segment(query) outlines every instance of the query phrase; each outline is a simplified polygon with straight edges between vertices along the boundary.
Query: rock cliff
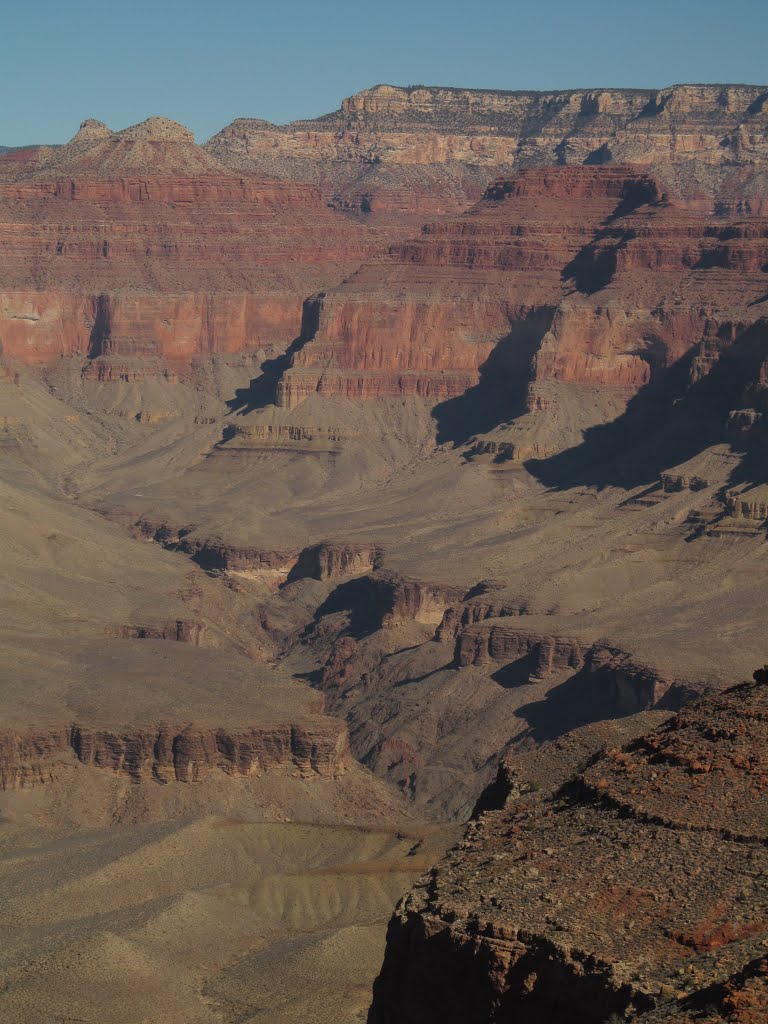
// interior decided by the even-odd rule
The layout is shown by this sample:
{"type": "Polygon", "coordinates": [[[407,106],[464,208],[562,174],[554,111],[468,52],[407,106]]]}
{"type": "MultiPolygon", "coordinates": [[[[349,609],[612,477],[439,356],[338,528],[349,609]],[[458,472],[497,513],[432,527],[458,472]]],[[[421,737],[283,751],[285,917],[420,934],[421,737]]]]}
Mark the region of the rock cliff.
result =
{"type": "Polygon", "coordinates": [[[164,374],[203,387],[210,373],[193,371],[193,363],[205,367],[213,356],[242,353],[279,354],[300,334],[304,297],[341,280],[364,260],[410,229],[394,221],[373,225],[331,207],[327,193],[316,184],[234,174],[196,145],[188,129],[159,117],[118,133],[96,122],[87,122],[68,145],[43,151],[19,172],[19,159],[0,159],[0,239],[3,250],[3,286],[0,292],[0,345],[5,360],[45,365],[71,355],[90,377],[103,383],[130,382],[164,374]]]}
{"type": "Polygon", "coordinates": [[[99,181],[84,178],[0,185],[3,251],[3,288],[0,300],[4,357],[24,363],[43,363],[68,354],[87,360],[107,379],[154,358],[182,368],[196,358],[287,344],[299,333],[304,295],[340,279],[380,246],[387,236],[330,211],[317,188],[290,183],[249,181],[227,177],[177,177],[170,179],[151,176],[99,181]]]}
{"type": "Polygon", "coordinates": [[[653,182],[631,169],[567,168],[543,172],[526,170],[514,183],[500,182],[489,188],[483,201],[464,216],[427,225],[418,238],[392,247],[387,256],[367,264],[340,286],[321,297],[315,334],[294,356],[278,387],[278,403],[291,407],[313,392],[359,398],[415,394],[436,403],[461,395],[479,382],[481,369],[511,378],[510,388],[525,382],[533,356],[548,331],[563,291],[562,274],[594,236],[595,230],[621,206],[655,194],[653,182]]]}
{"type": "Polygon", "coordinates": [[[376,984],[369,1022],[494,1021],[541,1020],[556,1024],[601,1024],[606,1021],[758,1021],[768,1009],[765,969],[766,854],[762,786],[768,674],[760,672],[754,684],[746,684],[690,706],[657,731],[622,748],[612,748],[596,758],[572,780],[549,793],[506,768],[504,808],[487,812],[469,826],[464,841],[403,900],[391,923],[384,966],[376,984]]]}
{"type": "Polygon", "coordinates": [[[746,168],[751,179],[755,166],[766,159],[765,126],[768,113],[768,89],[758,86],[720,85],[678,85],[663,89],[605,89],[534,92],[378,85],[345,99],[340,110],[313,121],[303,121],[280,127],[259,120],[239,119],[206,143],[206,148],[218,161],[241,170],[255,169],[283,176],[305,176],[309,169],[337,181],[345,193],[375,203],[399,180],[420,181],[414,170],[433,172],[423,182],[469,193],[493,175],[493,167],[508,170],[539,164],[637,162],[663,169],[685,189],[727,190],[734,168],[746,168]]]}
{"type": "Polygon", "coordinates": [[[74,725],[48,733],[23,735],[7,732],[0,737],[0,786],[5,790],[47,782],[73,755],[83,765],[126,776],[133,782],[192,782],[217,769],[229,775],[257,776],[274,767],[290,767],[304,774],[333,778],[349,766],[348,742],[344,726],[329,719],[317,728],[289,724],[272,728],[208,729],[185,725],[163,725],[154,730],[131,730],[115,731],[74,725]]]}
{"type": "MultiPolygon", "coordinates": [[[[91,372],[104,382],[136,378],[136,359],[148,373],[198,357],[276,346],[280,352],[299,334],[302,299],[341,281],[367,259],[437,215],[453,215],[480,198],[490,179],[530,166],[633,163],[651,169],[662,190],[741,215],[760,211],[764,187],[766,89],[743,86],[676,86],[663,90],[577,90],[542,93],[378,86],[346,99],[337,113],[281,127],[254,120],[238,120],[201,147],[183,125],[158,117],[115,133],[98,121],[86,120],[72,140],[61,147],[33,147],[0,155],[0,207],[3,245],[2,340],[5,357],[38,364],[68,354],[99,360],[91,372]]],[[[468,220],[461,243],[453,230],[429,229],[426,237],[392,255],[394,260],[429,267],[448,263],[482,272],[546,267],[554,275],[579,230],[595,232],[608,212],[598,213],[588,186],[566,175],[557,180],[582,205],[581,222],[556,241],[541,210],[538,242],[483,249],[483,226],[468,220]],[[532,252],[552,245],[550,258],[532,252]]],[[[404,358],[390,368],[371,338],[350,367],[357,375],[336,379],[334,356],[327,357],[326,394],[389,394],[393,382],[376,378],[370,371],[401,370],[395,390],[439,401],[467,390],[486,352],[454,352],[453,360],[426,349],[421,363],[404,358]]],[[[486,335],[491,324],[463,324],[461,310],[448,308],[410,326],[486,335]]],[[[295,374],[280,391],[281,401],[292,404],[314,385],[309,377],[299,380],[300,359],[295,374]]],[[[518,226],[521,238],[535,234],[537,189],[522,179],[531,207],[518,226]]],[[[728,264],[725,241],[713,238],[701,258],[721,267],[728,264]]],[[[543,331],[547,313],[533,296],[526,304],[536,332],[543,331]]],[[[328,299],[321,340],[345,312],[328,299]]],[[[623,371],[631,387],[643,368],[628,365],[623,371]]],[[[482,303],[474,282],[464,303],[482,303]]],[[[615,257],[599,252],[601,270],[615,257]]]]}
{"type": "Polygon", "coordinates": [[[278,402],[291,409],[311,394],[360,398],[419,395],[434,405],[439,437],[456,441],[507,424],[475,451],[494,454],[500,461],[543,457],[580,442],[586,430],[620,415],[634,395],[672,380],[678,394],[715,387],[704,382],[722,374],[731,353],[731,374],[741,374],[742,395],[733,394],[743,422],[751,406],[750,430],[762,408],[762,392],[751,355],[764,328],[768,221],[759,211],[716,211],[711,204],[671,200],[639,169],[608,166],[531,169],[489,187],[482,202],[461,217],[425,226],[419,238],[397,245],[319,299],[316,332],[295,354],[278,384],[278,402]]]}

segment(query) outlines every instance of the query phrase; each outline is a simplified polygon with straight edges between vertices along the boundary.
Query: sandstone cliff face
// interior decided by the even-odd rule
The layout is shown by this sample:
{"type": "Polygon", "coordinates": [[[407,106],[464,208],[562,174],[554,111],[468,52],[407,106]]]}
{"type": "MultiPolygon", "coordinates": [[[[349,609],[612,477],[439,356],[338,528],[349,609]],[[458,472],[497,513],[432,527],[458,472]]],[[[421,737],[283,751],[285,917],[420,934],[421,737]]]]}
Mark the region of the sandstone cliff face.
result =
{"type": "Polygon", "coordinates": [[[3,249],[3,286],[0,292],[0,338],[4,358],[31,364],[47,363],[63,355],[89,361],[88,374],[106,383],[168,368],[180,375],[193,360],[277,345],[281,351],[300,333],[304,297],[341,279],[406,228],[373,226],[333,210],[318,185],[235,176],[206,155],[180,126],[170,142],[159,128],[138,126],[125,132],[72,141],[19,180],[0,165],[0,243],[3,249]]]}
{"type": "Polygon", "coordinates": [[[662,90],[570,90],[546,92],[515,92],[379,85],[345,99],[339,111],[319,119],[278,127],[259,120],[236,120],[207,143],[206,148],[218,161],[239,168],[268,168],[288,176],[321,159],[328,166],[366,168],[424,166],[463,167],[467,176],[495,167],[507,170],[535,164],[625,161],[662,165],[690,163],[689,188],[695,161],[712,169],[752,164],[766,158],[764,135],[768,104],[768,89],[758,86],[675,86],[662,90]]]}
{"type": "Polygon", "coordinates": [[[481,368],[525,381],[533,353],[549,329],[563,289],[560,277],[592,238],[596,228],[620,206],[653,195],[654,183],[629,169],[569,168],[544,172],[526,171],[514,182],[501,182],[489,188],[483,202],[462,218],[427,225],[417,239],[392,247],[387,257],[364,266],[343,285],[320,297],[315,335],[295,355],[278,388],[278,402],[292,408],[311,392],[360,398],[415,394],[437,402],[460,395],[479,382],[481,368]]]}
{"type": "Polygon", "coordinates": [[[266,452],[281,450],[304,453],[323,452],[338,452],[342,445],[354,435],[340,428],[320,425],[303,425],[262,423],[264,424],[228,425],[225,429],[223,440],[227,450],[261,451],[266,452]]]}
{"type": "MultiPolygon", "coordinates": [[[[323,564],[315,561],[314,548],[306,549],[313,558],[303,563],[315,573],[314,578],[332,579],[342,577],[355,577],[354,586],[341,586],[330,594],[316,617],[321,621],[324,612],[346,612],[351,616],[347,625],[351,633],[341,632],[334,641],[323,675],[326,682],[338,683],[333,674],[333,666],[341,660],[348,670],[350,661],[358,652],[357,646],[348,642],[384,630],[396,630],[398,626],[409,624],[433,627],[441,622],[448,607],[462,596],[462,588],[409,578],[400,573],[380,568],[385,556],[380,548],[330,545],[332,556],[330,567],[335,570],[332,575],[320,574],[323,564]]],[[[307,552],[301,556],[289,580],[302,578],[298,571],[307,552]]]]}
{"type": "MultiPolygon", "coordinates": [[[[193,534],[191,529],[142,519],[131,525],[136,536],[153,540],[168,549],[185,553],[206,570],[219,570],[266,578],[271,574],[282,576],[281,582],[293,582],[304,579],[323,581],[363,577],[380,568],[384,558],[383,548],[375,544],[322,541],[297,551],[273,550],[255,546],[236,545],[217,538],[202,538],[193,534]]],[[[266,429],[255,445],[271,450],[283,444],[291,451],[303,451],[302,444],[307,441],[303,430],[291,431],[283,442],[280,435],[266,429]]],[[[198,635],[192,627],[197,624],[169,623],[156,629],[168,634],[161,639],[172,638],[181,630],[185,638],[198,635]]],[[[254,446],[249,436],[247,448],[254,446]]],[[[128,630],[142,627],[122,627],[128,630]]]]}
{"type": "Polygon", "coordinates": [[[301,551],[296,562],[289,575],[289,583],[305,577],[322,581],[342,577],[350,577],[363,576],[379,566],[383,555],[381,549],[375,545],[362,545],[322,542],[301,551]]]}
{"type": "Polygon", "coordinates": [[[486,665],[492,662],[502,663],[533,655],[535,660],[534,677],[546,678],[554,671],[565,669],[580,669],[584,664],[587,647],[576,639],[533,633],[524,630],[512,628],[501,622],[489,620],[480,625],[464,629],[457,640],[456,649],[456,659],[459,666],[486,665]]]}
{"type": "Polygon", "coordinates": [[[613,690],[612,697],[605,696],[615,714],[633,713],[658,705],[674,684],[674,680],[666,678],[649,667],[638,664],[624,652],[601,642],[590,644],[576,638],[532,631],[524,627],[524,621],[512,626],[503,618],[483,617],[481,621],[459,628],[455,644],[455,658],[457,667],[503,665],[524,659],[528,665],[529,681],[545,680],[559,673],[583,672],[585,685],[591,679],[601,681],[606,688],[613,690]]]}
{"type": "Polygon", "coordinates": [[[292,409],[311,393],[359,398],[418,395],[438,406],[434,414],[447,437],[458,435],[450,400],[466,394],[479,408],[462,416],[463,439],[501,423],[512,424],[475,450],[504,460],[546,456],[580,441],[586,428],[617,417],[635,394],[689,368],[676,386],[682,394],[722,371],[721,360],[728,351],[744,379],[739,404],[742,425],[748,409],[760,412],[764,401],[750,337],[762,330],[768,256],[768,221],[758,214],[716,214],[711,204],[668,200],[651,178],[634,168],[567,167],[526,171],[490,186],[483,201],[462,217],[426,226],[418,239],[392,247],[387,257],[369,264],[318,300],[317,331],[296,353],[278,385],[278,402],[292,409]]]}
{"type": "Polygon", "coordinates": [[[201,538],[194,535],[191,528],[177,527],[165,522],[156,522],[145,519],[129,524],[133,534],[140,538],[154,541],[169,550],[182,552],[206,570],[217,570],[281,576],[283,581],[296,562],[298,553],[294,551],[274,550],[256,546],[236,545],[219,538],[201,538]]]}
{"type": "Polygon", "coordinates": [[[279,726],[206,729],[188,725],[163,725],[153,729],[133,729],[119,730],[92,728],[77,724],[49,732],[23,734],[6,732],[0,735],[0,785],[4,790],[45,783],[74,756],[81,764],[126,776],[133,782],[193,782],[217,768],[230,775],[255,776],[277,766],[291,767],[303,774],[332,778],[343,772],[349,763],[348,741],[344,725],[328,719],[314,727],[300,724],[279,726]]]}
{"type": "Polygon", "coordinates": [[[402,902],[391,923],[384,966],[375,987],[370,1023],[546,1020],[552,1024],[602,1024],[605,1020],[758,1021],[768,1010],[764,963],[766,887],[762,789],[765,711],[768,692],[761,673],[759,681],[698,702],[643,739],[598,757],[575,781],[547,796],[508,774],[506,805],[470,824],[464,841],[402,902]]]}
{"type": "MultiPolygon", "coordinates": [[[[337,283],[393,240],[413,234],[426,218],[455,214],[479,198],[490,177],[531,166],[630,162],[652,168],[661,188],[732,219],[760,214],[767,92],[755,86],[676,86],[666,90],[576,90],[540,94],[379,86],[347,99],[336,114],[279,128],[260,121],[237,121],[200,148],[185,127],[158,117],[118,133],[88,120],[67,146],[0,155],[4,288],[0,296],[4,357],[41,364],[65,354],[90,359],[88,375],[106,384],[169,371],[182,380],[191,360],[275,345],[280,350],[299,334],[301,302],[306,296],[337,283]]],[[[567,302],[552,325],[553,308],[563,297],[554,280],[617,208],[609,209],[610,175],[580,174],[521,178],[488,191],[487,200],[519,199],[493,226],[480,210],[460,226],[433,227],[323,301],[323,321],[311,347],[297,353],[292,370],[278,385],[278,403],[292,407],[312,392],[350,397],[419,396],[438,403],[466,392],[504,332],[523,332],[518,345],[536,348],[547,333],[535,376],[636,390],[650,375],[643,353],[650,327],[620,298],[615,312],[567,302]],[[376,293],[381,274],[404,292],[395,310],[376,293]],[[510,297],[497,304],[508,271],[532,275],[525,288],[519,276],[510,297]],[[560,356],[585,331],[591,338],[578,355],[560,356]],[[629,322],[619,343],[608,337],[622,320],[629,322]]],[[[594,268],[581,267],[582,277],[632,275],[645,268],[673,272],[676,267],[758,272],[760,246],[739,239],[731,223],[710,225],[704,245],[680,242],[692,225],[679,220],[678,237],[664,243],[665,217],[606,231],[593,245],[594,268]]],[[[677,321],[661,332],[692,339],[685,311],[673,311],[677,321]]],[[[517,356],[506,345],[509,372],[526,374],[531,355],[517,356]]],[[[503,452],[547,454],[543,443],[509,443],[503,452]]],[[[529,410],[544,402],[540,387],[529,396],[529,410]]],[[[619,189],[629,187],[618,166],[619,189]]]]}
{"type": "Polygon", "coordinates": [[[374,582],[383,627],[393,626],[399,623],[413,622],[425,625],[435,625],[441,622],[446,611],[446,607],[461,596],[461,588],[437,584],[419,580],[408,579],[397,573],[380,573],[374,582]]]}

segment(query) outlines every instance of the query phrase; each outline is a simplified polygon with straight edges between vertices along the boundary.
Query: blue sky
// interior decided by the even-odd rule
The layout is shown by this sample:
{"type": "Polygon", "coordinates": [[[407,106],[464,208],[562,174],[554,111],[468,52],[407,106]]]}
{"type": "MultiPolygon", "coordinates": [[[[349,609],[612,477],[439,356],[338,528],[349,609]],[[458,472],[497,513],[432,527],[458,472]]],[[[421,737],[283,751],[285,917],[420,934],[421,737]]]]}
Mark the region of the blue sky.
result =
{"type": "Polygon", "coordinates": [[[768,0],[503,0],[390,0],[373,5],[345,0],[275,0],[271,3],[240,0],[66,0],[2,0],[0,7],[0,145],[67,141],[85,117],[97,117],[117,130],[157,113],[188,124],[201,142],[237,116],[261,117],[280,123],[334,110],[344,96],[378,82],[518,89],[541,89],[595,86],[657,87],[683,81],[764,83],[768,81],[768,0]]]}

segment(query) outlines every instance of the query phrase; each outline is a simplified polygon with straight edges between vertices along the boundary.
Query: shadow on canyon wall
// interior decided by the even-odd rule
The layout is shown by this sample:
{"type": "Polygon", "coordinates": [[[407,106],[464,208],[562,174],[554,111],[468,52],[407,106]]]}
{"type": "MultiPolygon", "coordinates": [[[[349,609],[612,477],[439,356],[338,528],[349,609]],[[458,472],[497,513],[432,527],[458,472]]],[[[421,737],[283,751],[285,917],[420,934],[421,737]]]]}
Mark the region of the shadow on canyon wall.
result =
{"type": "Polygon", "coordinates": [[[500,339],[485,361],[479,368],[480,379],[478,384],[461,395],[438,404],[431,412],[436,425],[436,443],[458,446],[465,443],[478,434],[484,434],[524,413],[528,384],[534,357],[551,326],[554,314],[552,306],[533,311],[526,319],[513,324],[509,333],[500,339]]]}
{"type": "Polygon", "coordinates": [[[754,437],[733,438],[727,430],[729,412],[747,407],[768,410],[768,388],[761,383],[762,368],[768,357],[768,321],[762,320],[745,329],[733,332],[730,324],[723,325],[715,336],[706,338],[673,365],[654,364],[650,382],[630,400],[623,415],[612,421],[586,430],[582,444],[548,458],[528,460],[525,465],[529,472],[546,486],[560,491],[575,486],[634,488],[656,482],[661,471],[686,462],[710,446],[728,440],[745,455],[731,482],[768,482],[768,468],[763,445],[755,443],[754,437]]]}
{"type": "Polygon", "coordinates": [[[648,703],[641,693],[635,694],[617,684],[609,670],[591,671],[584,667],[551,690],[544,699],[521,706],[514,714],[526,722],[529,728],[529,736],[538,743],[557,738],[576,728],[604,720],[626,717],[647,709],[648,703]]]}
{"type": "Polygon", "coordinates": [[[320,294],[306,299],[303,304],[300,335],[292,341],[284,353],[274,358],[266,360],[262,363],[260,376],[252,379],[247,388],[237,389],[234,397],[226,403],[230,412],[239,415],[244,415],[275,403],[278,382],[282,376],[292,365],[294,355],[302,349],[315,335],[319,325],[320,308],[324,295],[320,294]]]}
{"type": "Polygon", "coordinates": [[[373,633],[380,627],[381,613],[381,597],[369,576],[362,576],[338,584],[315,611],[312,623],[306,628],[312,631],[326,616],[344,614],[348,615],[348,626],[346,633],[355,639],[360,639],[373,633]]]}

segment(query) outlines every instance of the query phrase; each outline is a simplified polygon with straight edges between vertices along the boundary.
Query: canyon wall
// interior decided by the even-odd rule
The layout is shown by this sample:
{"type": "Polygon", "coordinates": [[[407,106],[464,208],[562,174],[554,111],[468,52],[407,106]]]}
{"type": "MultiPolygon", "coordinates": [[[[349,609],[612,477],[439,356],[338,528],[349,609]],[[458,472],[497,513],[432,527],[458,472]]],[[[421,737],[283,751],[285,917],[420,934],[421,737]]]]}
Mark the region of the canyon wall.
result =
{"type": "Polygon", "coordinates": [[[577,168],[522,172],[513,182],[499,182],[487,190],[484,200],[463,217],[427,224],[418,238],[391,247],[387,256],[367,264],[340,286],[320,297],[316,334],[294,356],[278,387],[278,402],[291,408],[311,392],[360,398],[416,394],[437,402],[461,395],[479,382],[481,369],[511,378],[510,389],[525,383],[531,358],[549,329],[563,291],[562,274],[591,240],[598,226],[623,203],[654,195],[654,182],[632,169],[577,168]]]}
{"type": "Polygon", "coordinates": [[[88,373],[101,381],[132,378],[144,372],[189,375],[190,363],[218,354],[282,350],[300,333],[304,297],[337,282],[406,229],[405,225],[369,223],[332,209],[323,190],[312,184],[237,176],[215,162],[185,134],[169,142],[161,119],[153,119],[137,139],[131,129],[92,141],[87,128],[20,179],[13,161],[0,162],[0,243],[3,249],[3,286],[0,292],[0,347],[5,360],[42,365],[67,355],[89,363],[88,373]]]}
{"type": "MultiPolygon", "coordinates": [[[[617,416],[633,396],[677,368],[681,393],[694,388],[717,368],[724,352],[745,353],[747,338],[763,333],[768,265],[768,218],[758,213],[715,212],[712,204],[670,199],[640,168],[605,166],[530,169],[490,185],[482,202],[463,215],[426,225],[417,239],[391,246],[388,255],[369,263],[317,301],[317,330],[296,352],[278,384],[277,403],[292,409],[310,394],[364,398],[417,395],[430,399],[447,436],[463,428],[464,439],[519,417],[517,424],[482,448],[505,458],[541,457],[580,441],[584,429],[617,416]],[[468,405],[457,429],[449,400],[466,394],[484,408],[477,416],[468,405]]],[[[754,359],[751,354],[742,389],[747,390],[754,359]]],[[[762,406],[746,396],[736,408],[762,406]]],[[[759,372],[752,389],[761,393],[759,372]]]]}
{"type": "Polygon", "coordinates": [[[346,188],[368,186],[373,198],[407,169],[439,167],[455,188],[493,177],[493,167],[509,170],[535,164],[636,162],[670,168],[672,164],[686,166],[681,178],[687,191],[721,189],[736,166],[751,169],[766,158],[765,127],[768,110],[768,89],[764,86],[716,85],[679,85],[664,89],[604,89],[537,92],[378,85],[345,99],[340,110],[312,121],[302,121],[280,127],[255,119],[239,119],[214,136],[204,148],[221,163],[241,169],[256,169],[286,176],[307,174],[307,168],[323,161],[325,175],[344,173],[346,188]]]}
{"type": "MultiPolygon", "coordinates": [[[[234,122],[201,148],[183,126],[159,117],[116,133],[92,119],[63,147],[36,147],[0,154],[0,240],[4,250],[0,337],[6,359],[42,364],[65,354],[98,361],[88,372],[105,383],[165,369],[181,376],[191,360],[217,353],[284,349],[300,332],[302,301],[337,284],[396,239],[414,236],[429,217],[454,215],[479,199],[491,179],[530,166],[629,162],[651,168],[661,190],[734,217],[760,213],[768,90],[744,86],[677,86],[663,90],[577,90],[543,93],[377,86],[347,99],[335,114],[282,127],[247,119],[234,122]]],[[[523,176],[486,192],[486,203],[514,196],[514,221],[494,229],[483,207],[459,227],[435,225],[358,276],[353,284],[323,301],[323,321],[312,349],[295,357],[293,371],[279,386],[278,400],[289,407],[320,385],[315,365],[326,371],[320,392],[350,396],[418,395],[439,402],[466,391],[508,323],[540,339],[559,293],[532,278],[543,271],[553,285],[580,237],[595,233],[610,214],[608,177],[580,177],[575,173],[551,179],[523,176]],[[395,286],[398,264],[420,268],[417,290],[443,290],[443,302],[405,293],[395,309],[361,310],[361,292],[375,290],[380,273],[395,286]],[[515,295],[493,310],[486,293],[507,287],[497,276],[513,269],[532,277],[514,284],[515,295]],[[389,354],[377,331],[396,337],[404,352],[389,354]],[[359,349],[343,353],[351,332],[359,349]],[[566,212],[566,201],[578,200],[579,211],[566,212]],[[512,235],[503,246],[498,231],[512,235]]],[[[578,374],[600,382],[605,373],[634,389],[647,373],[641,358],[627,357],[606,371],[588,355],[578,374]]],[[[656,233],[650,242],[632,247],[634,266],[648,258],[665,268],[656,233]]],[[[703,256],[722,268],[727,245],[714,239],[703,256]]],[[[600,273],[612,260],[632,268],[600,246],[600,273]]]]}
{"type": "Polygon", "coordinates": [[[163,725],[153,729],[112,730],[73,725],[46,733],[22,734],[7,732],[0,736],[0,789],[14,789],[47,782],[73,756],[83,765],[108,771],[128,778],[133,782],[191,782],[216,769],[230,775],[255,776],[277,766],[291,767],[302,773],[332,778],[343,772],[349,764],[348,742],[344,725],[327,718],[322,724],[308,727],[302,724],[271,727],[201,729],[188,725],[163,725]]]}

